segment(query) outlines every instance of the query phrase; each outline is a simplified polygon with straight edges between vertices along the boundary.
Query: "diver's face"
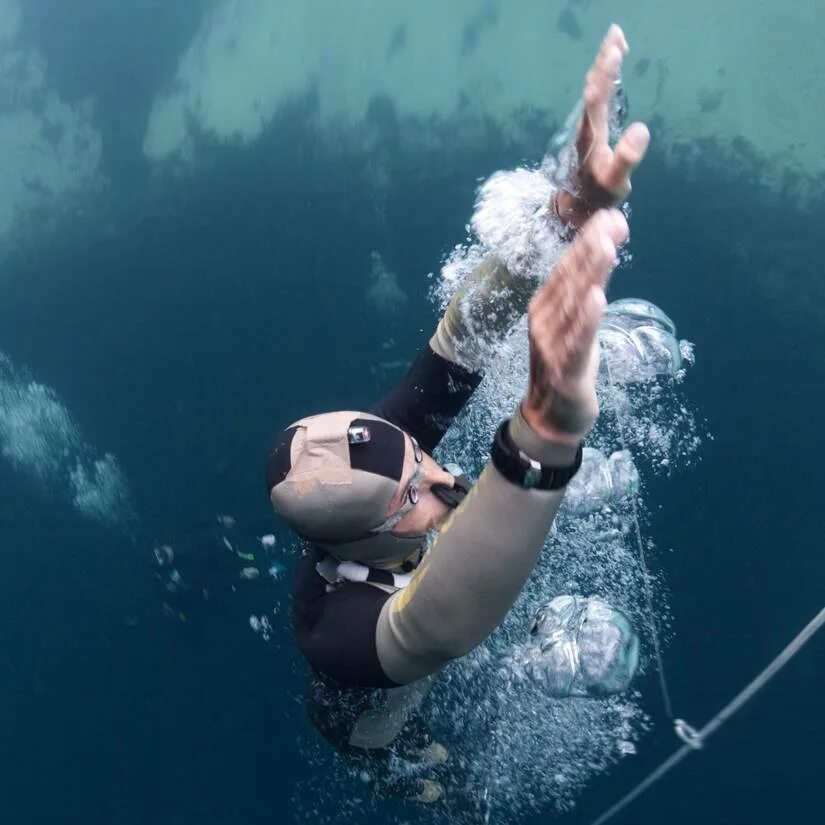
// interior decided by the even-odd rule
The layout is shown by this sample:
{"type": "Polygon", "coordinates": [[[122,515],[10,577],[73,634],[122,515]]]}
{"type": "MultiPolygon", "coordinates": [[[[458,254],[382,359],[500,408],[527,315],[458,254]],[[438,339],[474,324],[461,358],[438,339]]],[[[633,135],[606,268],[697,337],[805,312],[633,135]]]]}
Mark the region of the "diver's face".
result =
{"type": "Polygon", "coordinates": [[[432,492],[432,486],[441,484],[451,488],[454,483],[454,477],[438,465],[431,456],[422,451],[420,464],[416,461],[415,450],[409,437],[406,440],[404,465],[398,491],[388,507],[387,517],[398,510],[401,505],[408,500],[410,484],[419,465],[423,471],[423,477],[418,484],[418,502],[403,517],[391,532],[396,535],[421,535],[432,529],[438,529],[445,521],[452,509],[432,492]]]}

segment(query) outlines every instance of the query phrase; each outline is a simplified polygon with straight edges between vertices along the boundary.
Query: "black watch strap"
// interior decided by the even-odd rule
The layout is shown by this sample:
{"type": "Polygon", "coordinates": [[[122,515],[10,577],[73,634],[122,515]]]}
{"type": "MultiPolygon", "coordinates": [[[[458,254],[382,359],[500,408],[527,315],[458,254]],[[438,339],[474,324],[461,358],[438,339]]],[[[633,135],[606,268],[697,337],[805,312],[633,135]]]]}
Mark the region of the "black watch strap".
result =
{"type": "Polygon", "coordinates": [[[509,421],[505,420],[497,429],[491,451],[491,459],[497,470],[508,480],[526,489],[557,490],[565,487],[581,467],[583,451],[580,442],[573,464],[567,467],[553,467],[542,464],[519,450],[510,437],[508,430],[509,421]]]}

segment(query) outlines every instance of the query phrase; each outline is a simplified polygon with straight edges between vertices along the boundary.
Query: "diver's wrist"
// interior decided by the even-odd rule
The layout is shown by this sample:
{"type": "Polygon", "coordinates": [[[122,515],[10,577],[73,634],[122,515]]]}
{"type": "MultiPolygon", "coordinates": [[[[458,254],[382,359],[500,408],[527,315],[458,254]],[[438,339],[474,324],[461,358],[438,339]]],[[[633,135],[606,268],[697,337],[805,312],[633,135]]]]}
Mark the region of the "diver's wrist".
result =
{"type": "Polygon", "coordinates": [[[578,230],[586,221],[590,215],[586,203],[568,191],[563,189],[558,189],[555,194],[553,200],[553,205],[554,211],[557,217],[562,224],[572,230],[578,230]]]}
{"type": "Polygon", "coordinates": [[[582,445],[580,444],[571,456],[560,456],[558,449],[548,452],[547,448],[559,445],[542,444],[543,450],[534,449],[531,454],[520,448],[512,434],[512,420],[502,422],[496,432],[491,450],[491,460],[493,465],[506,480],[523,488],[550,491],[563,489],[577,472],[582,462],[582,445]],[[534,458],[537,452],[544,452],[542,459],[534,458]],[[547,460],[548,453],[551,459],[547,460]]]}
{"type": "Polygon", "coordinates": [[[573,463],[580,444],[582,440],[581,436],[558,430],[541,418],[523,402],[518,408],[510,420],[508,432],[517,447],[531,457],[543,463],[558,466],[566,466],[573,463]]]}

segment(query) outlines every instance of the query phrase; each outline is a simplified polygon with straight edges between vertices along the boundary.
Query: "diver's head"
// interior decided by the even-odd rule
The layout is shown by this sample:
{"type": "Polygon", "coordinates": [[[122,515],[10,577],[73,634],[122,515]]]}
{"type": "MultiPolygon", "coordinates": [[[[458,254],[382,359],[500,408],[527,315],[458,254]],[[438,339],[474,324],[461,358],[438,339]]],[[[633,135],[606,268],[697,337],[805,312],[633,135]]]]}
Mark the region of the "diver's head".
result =
{"type": "Polygon", "coordinates": [[[344,411],[313,416],[296,422],[282,432],[267,462],[267,485],[274,508],[297,533],[342,560],[352,560],[375,566],[390,567],[401,563],[423,545],[428,530],[437,529],[466,492],[451,473],[441,468],[406,432],[381,418],[362,412],[344,411]]]}
{"type": "Polygon", "coordinates": [[[599,598],[566,595],[557,597],[536,612],[531,631],[531,643],[527,646],[526,663],[528,672],[545,684],[552,695],[598,697],[623,692],[628,688],[637,670],[639,659],[639,640],[626,616],[599,598]]]}

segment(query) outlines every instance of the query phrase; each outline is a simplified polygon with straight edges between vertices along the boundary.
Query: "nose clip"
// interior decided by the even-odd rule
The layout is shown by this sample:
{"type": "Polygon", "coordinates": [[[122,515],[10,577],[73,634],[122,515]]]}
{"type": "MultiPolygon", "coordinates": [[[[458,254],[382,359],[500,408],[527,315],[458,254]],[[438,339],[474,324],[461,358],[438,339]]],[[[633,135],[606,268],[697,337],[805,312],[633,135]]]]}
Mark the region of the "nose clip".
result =
{"type": "Polygon", "coordinates": [[[469,492],[472,486],[467,476],[463,474],[454,477],[454,482],[452,487],[442,484],[438,484],[432,485],[431,490],[436,497],[452,509],[456,509],[463,501],[469,492]]]}

